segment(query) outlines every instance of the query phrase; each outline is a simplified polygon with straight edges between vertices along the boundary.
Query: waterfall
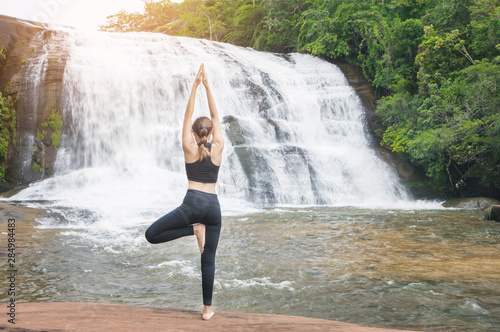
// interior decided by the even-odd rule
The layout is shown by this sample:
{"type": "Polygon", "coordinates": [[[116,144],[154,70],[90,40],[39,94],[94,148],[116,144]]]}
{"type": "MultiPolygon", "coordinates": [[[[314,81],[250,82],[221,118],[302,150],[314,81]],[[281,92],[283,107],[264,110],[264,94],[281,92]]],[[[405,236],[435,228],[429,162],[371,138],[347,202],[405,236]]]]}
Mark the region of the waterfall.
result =
{"type": "MultiPolygon", "coordinates": [[[[63,120],[65,128],[56,161],[54,176],[31,186],[17,195],[17,199],[38,199],[66,201],[70,204],[91,207],[112,208],[116,212],[131,206],[142,207],[173,207],[179,204],[187,187],[181,143],[181,128],[187,100],[200,63],[204,62],[216,101],[226,142],[217,190],[224,206],[235,211],[241,206],[292,205],[357,205],[385,204],[409,199],[394,170],[377,156],[367,134],[363,109],[360,100],[338,67],[323,60],[302,54],[273,54],[216,42],[148,33],[129,33],[125,34],[75,31],[58,31],[53,33],[51,43],[57,43],[68,54],[63,80],[63,120]]],[[[197,93],[194,117],[208,114],[205,90],[200,87],[197,93]]]]}

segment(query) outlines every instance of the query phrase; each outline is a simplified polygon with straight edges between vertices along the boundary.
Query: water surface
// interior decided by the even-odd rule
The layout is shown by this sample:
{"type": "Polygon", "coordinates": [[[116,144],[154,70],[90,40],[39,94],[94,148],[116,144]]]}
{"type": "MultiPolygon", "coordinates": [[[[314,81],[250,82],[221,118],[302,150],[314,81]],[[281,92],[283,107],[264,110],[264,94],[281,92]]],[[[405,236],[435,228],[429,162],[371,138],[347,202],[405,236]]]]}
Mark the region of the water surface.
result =
{"type": "MultiPolygon", "coordinates": [[[[214,302],[215,310],[281,314],[322,318],[384,327],[429,330],[468,331],[497,331],[500,323],[500,287],[499,266],[500,224],[481,220],[482,213],[477,211],[449,210],[376,209],[340,207],[267,208],[242,215],[225,216],[218,253],[214,302]]],[[[194,237],[183,238],[169,244],[151,245],[144,240],[143,233],[151,221],[161,214],[156,211],[142,211],[134,222],[124,222],[123,228],[107,225],[80,210],[70,211],[90,220],[75,227],[65,222],[53,205],[47,218],[38,220],[31,247],[20,259],[22,287],[19,298],[21,302],[79,301],[112,303],[143,306],[200,309],[201,301],[201,281],[196,241],[194,237]]]]}

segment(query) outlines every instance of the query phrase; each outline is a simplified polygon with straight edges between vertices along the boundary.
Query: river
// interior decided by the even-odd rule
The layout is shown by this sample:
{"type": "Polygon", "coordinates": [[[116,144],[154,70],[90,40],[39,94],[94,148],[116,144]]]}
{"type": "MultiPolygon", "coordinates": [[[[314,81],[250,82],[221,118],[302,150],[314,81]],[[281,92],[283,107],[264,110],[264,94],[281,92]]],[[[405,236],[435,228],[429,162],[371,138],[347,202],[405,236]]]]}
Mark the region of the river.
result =
{"type": "MultiPolygon", "coordinates": [[[[498,331],[500,320],[500,278],[498,274],[500,234],[498,224],[482,220],[480,211],[470,211],[421,208],[401,209],[372,209],[349,207],[273,207],[238,215],[225,216],[218,252],[214,304],[216,310],[293,315],[329,319],[389,328],[403,328],[436,331],[498,331]]],[[[61,208],[52,202],[23,202],[27,205],[48,208],[48,217],[38,220],[30,249],[19,257],[21,287],[18,298],[23,302],[51,302],[55,301],[100,302],[142,306],[201,309],[201,282],[196,241],[193,236],[163,245],[150,245],[144,239],[143,233],[151,221],[160,216],[159,212],[145,210],[123,222],[123,226],[111,226],[93,217],[91,212],[64,208],[65,212],[88,220],[75,227],[62,217],[61,208]]]]}

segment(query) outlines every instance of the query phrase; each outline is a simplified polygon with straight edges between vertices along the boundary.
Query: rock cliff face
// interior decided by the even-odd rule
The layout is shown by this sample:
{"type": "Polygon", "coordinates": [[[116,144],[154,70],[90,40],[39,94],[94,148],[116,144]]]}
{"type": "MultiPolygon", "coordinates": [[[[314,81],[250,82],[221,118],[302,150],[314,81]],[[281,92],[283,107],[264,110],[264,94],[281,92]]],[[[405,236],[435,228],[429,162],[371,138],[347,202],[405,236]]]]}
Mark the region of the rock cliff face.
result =
{"type": "Polygon", "coordinates": [[[18,20],[14,18],[0,15],[0,49],[3,45],[6,49],[6,58],[4,64],[0,69],[0,89],[4,95],[10,95],[17,98],[16,109],[17,121],[15,141],[10,144],[7,164],[6,181],[0,185],[0,190],[4,191],[20,185],[26,185],[33,181],[52,175],[56,151],[56,146],[52,140],[54,129],[48,125],[48,119],[52,113],[57,114],[60,109],[62,93],[62,77],[64,69],[64,59],[48,58],[44,77],[39,81],[35,81],[36,73],[30,73],[30,63],[46,46],[51,36],[51,31],[43,27],[40,23],[18,20]]]}
{"type": "MultiPolygon", "coordinates": [[[[403,160],[386,148],[379,146],[380,140],[374,133],[383,129],[381,119],[375,114],[376,102],[381,97],[363,74],[361,68],[341,61],[331,61],[339,67],[347,78],[350,84],[355,90],[360,98],[365,110],[366,117],[369,130],[373,135],[375,142],[374,147],[384,160],[395,166],[401,178],[405,181],[423,181],[425,177],[422,171],[416,168],[408,162],[403,160]]],[[[416,194],[426,196],[434,194],[429,192],[422,192],[416,194]]]]}

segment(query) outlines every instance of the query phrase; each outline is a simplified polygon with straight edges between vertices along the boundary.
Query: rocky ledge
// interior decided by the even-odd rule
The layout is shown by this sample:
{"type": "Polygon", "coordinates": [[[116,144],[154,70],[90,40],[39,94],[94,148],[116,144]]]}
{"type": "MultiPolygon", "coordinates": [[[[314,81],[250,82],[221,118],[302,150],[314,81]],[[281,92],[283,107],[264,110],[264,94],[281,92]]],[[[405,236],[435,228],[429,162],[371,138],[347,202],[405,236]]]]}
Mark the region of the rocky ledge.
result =
{"type": "Polygon", "coordinates": [[[139,307],[123,305],[98,303],[21,303],[16,305],[16,312],[15,325],[4,320],[0,324],[0,330],[5,329],[12,331],[104,331],[108,332],[123,331],[242,331],[320,331],[365,332],[403,331],[363,326],[334,321],[293,316],[242,313],[217,311],[211,320],[205,322],[201,318],[201,311],[160,308],[139,307]]]}

